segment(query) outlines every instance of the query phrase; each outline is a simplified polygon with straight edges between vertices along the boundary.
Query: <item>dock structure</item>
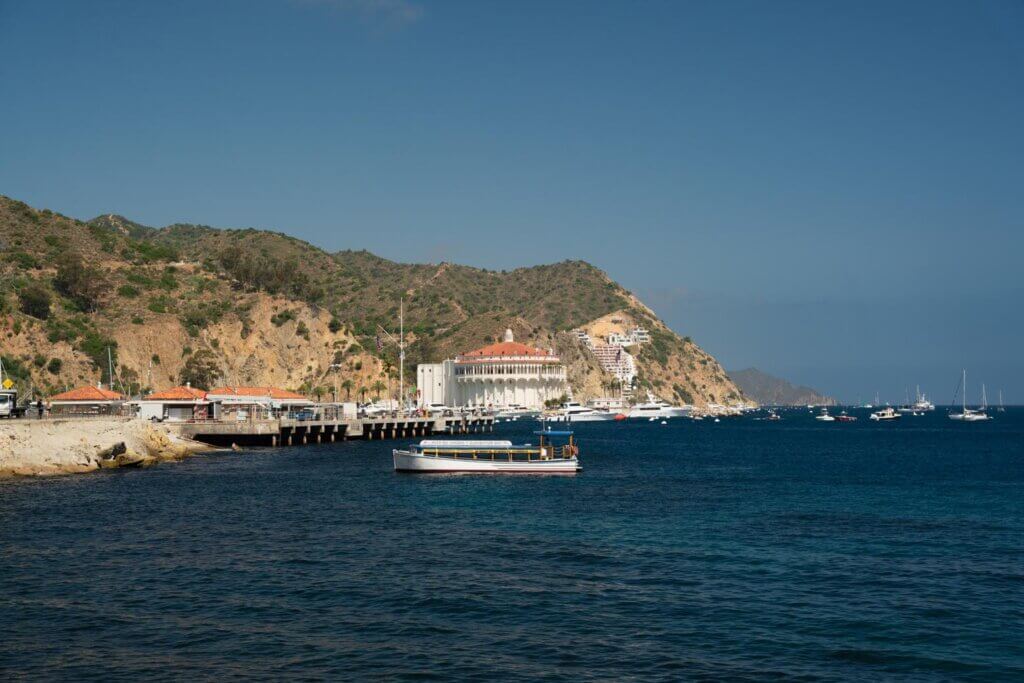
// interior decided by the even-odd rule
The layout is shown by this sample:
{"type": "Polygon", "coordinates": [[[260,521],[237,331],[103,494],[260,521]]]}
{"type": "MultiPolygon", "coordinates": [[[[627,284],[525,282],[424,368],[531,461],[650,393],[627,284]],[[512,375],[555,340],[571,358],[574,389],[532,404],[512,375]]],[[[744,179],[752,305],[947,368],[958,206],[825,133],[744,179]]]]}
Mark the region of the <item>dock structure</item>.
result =
{"type": "Polygon", "coordinates": [[[458,415],[444,417],[402,416],[344,419],[300,419],[285,417],[236,421],[224,420],[185,422],[174,425],[181,435],[195,440],[214,445],[265,446],[290,446],[327,443],[358,438],[378,440],[428,436],[435,434],[467,434],[493,431],[494,417],[490,415],[458,415]]]}

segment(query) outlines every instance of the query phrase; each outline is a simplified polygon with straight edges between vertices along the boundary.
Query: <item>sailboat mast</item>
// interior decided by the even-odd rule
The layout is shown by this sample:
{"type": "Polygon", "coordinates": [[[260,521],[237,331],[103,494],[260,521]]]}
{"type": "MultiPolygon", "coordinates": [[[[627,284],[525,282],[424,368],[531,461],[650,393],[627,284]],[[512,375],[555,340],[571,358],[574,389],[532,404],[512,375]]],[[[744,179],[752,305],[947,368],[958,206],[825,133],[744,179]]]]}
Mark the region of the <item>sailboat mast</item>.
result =
{"type": "Polygon", "coordinates": [[[962,405],[964,414],[966,415],[966,371],[967,370],[963,369],[962,382],[962,405]]]}

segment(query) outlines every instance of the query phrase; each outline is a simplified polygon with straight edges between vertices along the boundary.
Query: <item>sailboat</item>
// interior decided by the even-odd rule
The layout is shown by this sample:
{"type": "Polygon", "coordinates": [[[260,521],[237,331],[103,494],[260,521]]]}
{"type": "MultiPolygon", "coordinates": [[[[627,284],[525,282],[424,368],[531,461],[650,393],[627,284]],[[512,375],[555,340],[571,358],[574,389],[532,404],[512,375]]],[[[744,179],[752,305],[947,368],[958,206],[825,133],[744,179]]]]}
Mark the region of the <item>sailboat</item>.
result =
{"type": "Polygon", "coordinates": [[[948,416],[950,420],[965,421],[971,422],[976,421],[985,421],[991,419],[985,411],[987,401],[985,397],[984,384],[982,388],[983,400],[983,406],[981,410],[968,409],[966,405],[966,370],[963,370],[961,381],[954,395],[953,404],[955,405],[957,393],[962,389],[962,408],[960,413],[956,413],[950,412],[948,416]]]}
{"type": "Polygon", "coordinates": [[[1003,399],[1002,390],[999,390],[999,406],[997,410],[999,412],[1005,412],[1005,407],[1003,401],[1003,399]]]}
{"type": "Polygon", "coordinates": [[[929,401],[925,395],[921,393],[919,385],[916,388],[916,400],[912,405],[909,400],[909,390],[907,390],[907,403],[899,408],[899,412],[904,413],[909,413],[915,415],[923,415],[923,413],[935,410],[934,404],[929,401]]]}

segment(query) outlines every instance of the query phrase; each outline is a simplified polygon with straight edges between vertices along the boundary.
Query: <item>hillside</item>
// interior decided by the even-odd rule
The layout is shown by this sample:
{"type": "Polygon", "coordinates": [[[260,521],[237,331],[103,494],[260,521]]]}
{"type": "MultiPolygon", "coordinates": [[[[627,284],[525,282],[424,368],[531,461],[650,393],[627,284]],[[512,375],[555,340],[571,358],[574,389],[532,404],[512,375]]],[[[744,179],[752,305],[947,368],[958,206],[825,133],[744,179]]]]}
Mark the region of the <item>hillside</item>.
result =
{"type": "Polygon", "coordinates": [[[415,363],[450,356],[493,341],[510,325],[520,341],[555,348],[569,359],[579,399],[605,391],[609,380],[569,331],[615,313],[651,330],[652,340],[639,354],[641,385],[668,400],[697,403],[735,401],[741,395],[712,356],[668,329],[651,310],[597,268],[579,261],[497,272],[451,264],[398,264],[361,250],[330,253],[285,234],[260,230],[234,230],[182,224],[153,229],[112,213],[84,222],[0,196],[0,274],[8,284],[0,304],[5,369],[20,382],[49,391],[84,382],[106,381],[107,348],[115,358],[115,378],[131,390],[166,387],[185,376],[198,380],[210,377],[241,383],[270,383],[311,393],[328,394],[337,382],[346,395],[374,396],[396,377],[397,350],[388,344],[380,353],[375,345],[378,325],[395,328],[400,298],[405,298],[408,341],[407,377],[413,377],[415,363]]]}
{"type": "Polygon", "coordinates": [[[823,395],[811,388],[803,386],[796,386],[783,379],[775,377],[754,368],[749,368],[744,370],[729,372],[729,376],[741,389],[745,395],[758,403],[766,405],[835,405],[835,399],[823,395]]]}

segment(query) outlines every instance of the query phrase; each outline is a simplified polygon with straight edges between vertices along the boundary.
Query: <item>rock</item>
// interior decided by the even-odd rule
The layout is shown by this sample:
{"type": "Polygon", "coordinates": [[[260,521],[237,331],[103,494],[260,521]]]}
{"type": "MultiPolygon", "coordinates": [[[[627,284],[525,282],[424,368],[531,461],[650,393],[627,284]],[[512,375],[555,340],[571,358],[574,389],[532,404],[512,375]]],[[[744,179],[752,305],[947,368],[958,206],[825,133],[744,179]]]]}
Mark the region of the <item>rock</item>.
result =
{"type": "Polygon", "coordinates": [[[147,466],[155,462],[154,458],[149,457],[130,452],[123,452],[114,459],[118,467],[138,467],[147,466]]]}
{"type": "Polygon", "coordinates": [[[97,458],[101,460],[107,460],[114,459],[128,451],[125,442],[119,442],[108,448],[100,450],[97,454],[97,458]]]}

